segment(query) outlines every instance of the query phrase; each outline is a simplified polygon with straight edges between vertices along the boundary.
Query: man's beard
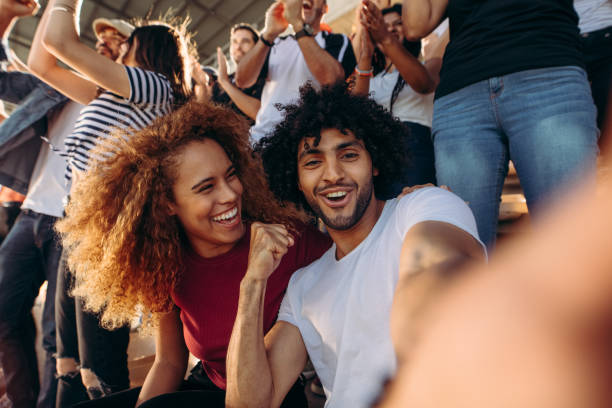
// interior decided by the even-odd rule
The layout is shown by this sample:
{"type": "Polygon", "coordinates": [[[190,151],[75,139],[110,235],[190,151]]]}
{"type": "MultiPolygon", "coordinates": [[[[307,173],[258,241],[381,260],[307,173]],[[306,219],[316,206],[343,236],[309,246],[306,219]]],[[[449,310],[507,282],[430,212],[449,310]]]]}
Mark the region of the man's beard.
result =
{"type": "Polygon", "coordinates": [[[330,218],[325,215],[314,199],[311,201],[307,199],[307,201],[315,214],[322,220],[326,227],[335,230],[342,231],[349,230],[359,222],[369,205],[372,197],[373,189],[373,182],[370,178],[369,182],[361,192],[357,198],[355,208],[352,214],[348,216],[344,216],[340,215],[333,218],[330,218]]]}

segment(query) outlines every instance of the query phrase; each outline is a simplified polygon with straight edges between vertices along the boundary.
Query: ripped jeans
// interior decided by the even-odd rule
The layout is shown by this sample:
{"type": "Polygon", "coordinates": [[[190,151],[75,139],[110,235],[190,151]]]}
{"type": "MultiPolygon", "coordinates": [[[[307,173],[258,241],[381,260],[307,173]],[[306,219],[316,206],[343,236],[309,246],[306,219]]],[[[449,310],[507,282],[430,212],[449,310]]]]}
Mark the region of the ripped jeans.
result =
{"type": "Polygon", "coordinates": [[[59,266],[55,307],[56,311],[58,373],[58,386],[56,408],[68,407],[78,402],[99,398],[128,388],[130,384],[127,363],[127,348],[129,340],[129,326],[112,331],[100,328],[98,316],[84,311],[82,300],[69,295],[73,282],[72,276],[66,265],[66,253],[64,252],[59,266]]]}

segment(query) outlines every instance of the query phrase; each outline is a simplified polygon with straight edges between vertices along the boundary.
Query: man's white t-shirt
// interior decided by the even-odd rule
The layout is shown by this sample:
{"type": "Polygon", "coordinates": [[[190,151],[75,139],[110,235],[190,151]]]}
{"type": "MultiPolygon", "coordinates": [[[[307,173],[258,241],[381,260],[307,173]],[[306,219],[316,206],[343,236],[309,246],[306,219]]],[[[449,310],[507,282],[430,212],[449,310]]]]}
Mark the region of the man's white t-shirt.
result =
{"type": "Polygon", "coordinates": [[[335,260],[336,246],[332,246],[320,259],[294,273],[281,306],[278,319],[290,323],[299,329],[311,360],[323,386],[327,399],[325,408],[344,407],[356,408],[369,406],[380,392],[383,381],[394,374],[396,369],[396,358],[390,335],[390,310],[398,278],[399,260],[404,236],[411,227],[423,221],[437,221],[449,223],[463,229],[480,242],[485,252],[485,246],[479,241],[475,220],[471,211],[461,199],[448,191],[433,187],[418,190],[401,198],[387,201],[380,217],[370,233],[356,248],[340,260],[335,260]]]}
{"type": "MultiPolygon", "coordinates": [[[[293,36],[289,36],[276,39],[269,55],[267,78],[261,95],[261,106],[257,114],[255,123],[250,130],[252,142],[257,142],[274,128],[282,119],[282,113],[277,106],[279,104],[283,105],[296,102],[299,98],[299,88],[310,81],[316,86],[321,86],[308,67],[297,40],[293,36]]],[[[350,66],[351,72],[354,67],[354,56],[351,43],[346,35],[332,34],[321,31],[313,38],[322,49],[328,49],[327,42],[333,36],[337,39],[341,39],[338,49],[330,53],[347,69],[346,65],[350,66]]]]}

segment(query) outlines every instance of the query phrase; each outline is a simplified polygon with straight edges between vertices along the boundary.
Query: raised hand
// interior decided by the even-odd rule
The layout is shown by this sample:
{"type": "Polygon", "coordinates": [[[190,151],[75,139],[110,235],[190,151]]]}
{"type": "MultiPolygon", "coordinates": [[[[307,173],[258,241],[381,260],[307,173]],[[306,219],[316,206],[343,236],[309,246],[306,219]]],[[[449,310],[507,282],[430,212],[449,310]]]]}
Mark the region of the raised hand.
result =
{"type": "Polygon", "coordinates": [[[230,82],[228,71],[228,67],[227,60],[223,52],[220,47],[217,47],[217,51],[218,73],[218,80],[221,85],[226,84],[230,82]]]}
{"type": "Polygon", "coordinates": [[[286,21],[293,25],[295,30],[296,23],[302,22],[302,0],[281,0],[285,5],[284,14],[283,14],[286,21]]]}
{"type": "Polygon", "coordinates": [[[361,60],[363,59],[371,61],[373,54],[374,54],[375,46],[369,33],[366,27],[362,25],[359,31],[360,42],[359,59],[361,60]]]}
{"type": "Polygon", "coordinates": [[[201,66],[197,60],[193,59],[191,61],[191,69],[192,77],[195,83],[194,89],[194,93],[195,97],[198,102],[209,102],[212,96],[213,89],[213,84],[207,73],[204,72],[201,66]]]}
{"type": "Polygon", "coordinates": [[[388,40],[392,38],[392,36],[388,30],[380,10],[371,0],[363,0],[360,15],[360,22],[368,31],[375,43],[383,44],[388,40]]]}
{"type": "Polygon", "coordinates": [[[273,41],[279,35],[286,30],[289,24],[284,16],[285,4],[281,1],[276,1],[270,6],[266,12],[265,19],[265,25],[263,30],[262,35],[265,39],[269,41],[273,41]]]}
{"type": "Polygon", "coordinates": [[[278,266],[282,258],[294,243],[294,239],[284,225],[276,224],[267,224],[256,222],[251,225],[251,238],[248,265],[245,277],[256,280],[267,280],[278,266]]]}
{"type": "Polygon", "coordinates": [[[11,15],[17,17],[21,17],[34,15],[40,8],[40,4],[35,0],[4,0],[0,2],[0,13],[5,14],[11,15]]]}

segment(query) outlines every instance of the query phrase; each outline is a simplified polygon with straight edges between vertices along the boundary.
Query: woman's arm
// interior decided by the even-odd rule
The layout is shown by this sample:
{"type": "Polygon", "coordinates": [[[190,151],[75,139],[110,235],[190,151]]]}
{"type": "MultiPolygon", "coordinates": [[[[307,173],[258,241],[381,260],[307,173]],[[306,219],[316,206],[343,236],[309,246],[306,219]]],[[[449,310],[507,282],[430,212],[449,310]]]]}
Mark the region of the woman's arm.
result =
{"type": "Polygon", "coordinates": [[[366,27],[376,43],[378,43],[386,57],[390,59],[402,77],[411,88],[417,92],[423,94],[428,94],[435,90],[437,83],[420,61],[406,50],[396,37],[390,33],[386,26],[380,10],[371,0],[364,0],[362,11],[362,23],[366,27]]]}
{"type": "Polygon", "coordinates": [[[246,115],[251,119],[255,120],[261,105],[260,100],[251,96],[246,94],[232,83],[227,72],[227,61],[221,49],[217,47],[217,54],[219,70],[218,71],[218,83],[228,95],[234,104],[246,115]]]}
{"type": "Polygon", "coordinates": [[[147,375],[137,402],[137,406],[149,399],[162,394],[172,392],[178,390],[186,372],[188,359],[188,351],[184,341],[183,332],[178,309],[161,316],[156,337],[156,354],[154,363],[147,375]]]}
{"type": "Polygon", "coordinates": [[[370,82],[372,67],[372,59],[374,51],[374,45],[366,28],[361,23],[356,34],[355,42],[359,44],[359,57],[355,74],[355,85],[352,91],[352,95],[367,96],[369,93],[370,82]]]}
{"type": "MultiPolygon", "coordinates": [[[[52,0],[44,13],[48,14],[49,22],[43,29],[42,43],[49,52],[97,86],[114,93],[128,99],[131,91],[129,78],[124,66],[113,61],[101,55],[81,42],[78,35],[75,24],[75,16],[79,13],[82,0],[52,0]]],[[[73,85],[68,92],[73,92],[73,85]]]]}
{"type": "MultiPolygon", "coordinates": [[[[42,42],[43,34],[47,26],[53,4],[52,0],[42,16],[34,36],[27,63],[28,69],[34,75],[71,99],[82,104],[87,104],[96,97],[97,91],[96,85],[90,81],[69,70],[57,65],[57,59],[44,47],[42,42]]],[[[62,13],[60,10],[54,13],[62,13]]]]}
{"type": "Polygon", "coordinates": [[[404,0],[402,10],[403,29],[405,37],[409,40],[414,41],[418,40],[426,36],[434,30],[442,21],[448,5],[448,0],[404,0]]]}

